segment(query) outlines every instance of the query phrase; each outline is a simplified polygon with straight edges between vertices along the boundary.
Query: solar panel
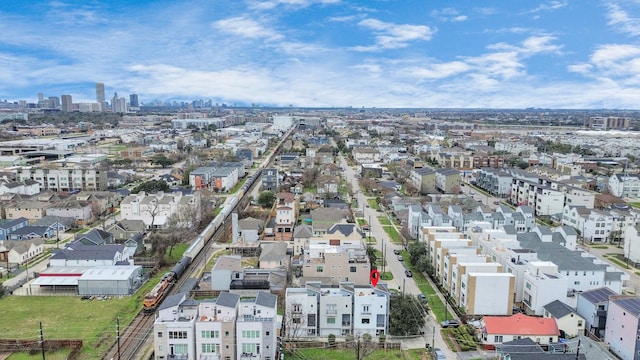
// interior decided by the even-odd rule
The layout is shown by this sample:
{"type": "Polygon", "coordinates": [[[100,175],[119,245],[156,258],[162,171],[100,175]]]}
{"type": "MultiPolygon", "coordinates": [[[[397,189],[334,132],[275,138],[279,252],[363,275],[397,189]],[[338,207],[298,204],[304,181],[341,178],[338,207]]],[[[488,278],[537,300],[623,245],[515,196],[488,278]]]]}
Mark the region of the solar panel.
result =
{"type": "Polygon", "coordinates": [[[640,298],[636,297],[629,297],[631,298],[626,298],[615,300],[614,302],[636,316],[640,316],[640,298]]]}

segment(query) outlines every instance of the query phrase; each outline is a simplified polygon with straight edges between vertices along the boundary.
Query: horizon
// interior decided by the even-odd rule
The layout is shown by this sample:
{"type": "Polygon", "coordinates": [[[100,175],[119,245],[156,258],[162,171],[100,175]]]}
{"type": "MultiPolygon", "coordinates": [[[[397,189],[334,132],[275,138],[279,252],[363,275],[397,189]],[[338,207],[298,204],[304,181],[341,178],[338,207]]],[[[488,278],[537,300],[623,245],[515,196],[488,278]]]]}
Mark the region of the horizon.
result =
{"type": "Polygon", "coordinates": [[[640,3],[621,0],[549,0],[523,4],[485,0],[473,2],[454,0],[442,6],[417,0],[387,1],[303,0],[188,1],[177,3],[169,0],[128,2],[123,0],[105,1],[59,0],[26,2],[7,0],[0,12],[0,29],[4,35],[0,40],[0,98],[13,101],[37,99],[38,92],[48,96],[71,95],[74,103],[95,102],[95,82],[105,83],[105,97],[109,102],[115,92],[126,98],[135,92],[144,105],[156,102],[210,99],[215,103],[244,104],[254,107],[418,109],[560,109],[592,110],[637,108],[640,97],[640,44],[640,19],[631,16],[640,12],[640,3]]]}

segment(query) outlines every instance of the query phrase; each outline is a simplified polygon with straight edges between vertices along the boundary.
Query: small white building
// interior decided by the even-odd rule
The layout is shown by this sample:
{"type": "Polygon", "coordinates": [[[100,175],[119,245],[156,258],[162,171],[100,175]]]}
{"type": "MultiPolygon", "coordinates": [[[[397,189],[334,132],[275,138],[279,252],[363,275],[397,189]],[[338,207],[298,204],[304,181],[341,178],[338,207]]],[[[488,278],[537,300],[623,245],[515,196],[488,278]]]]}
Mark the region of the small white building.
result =
{"type": "Polygon", "coordinates": [[[89,269],[83,272],[77,283],[79,295],[112,295],[116,296],[123,295],[131,295],[143,284],[142,271],[142,266],[97,266],[89,269]]]}
{"type": "Polygon", "coordinates": [[[577,313],[576,309],[559,300],[556,300],[544,306],[544,317],[549,318],[555,318],[559,329],[565,332],[565,336],[570,338],[585,334],[584,333],[585,325],[585,319],[577,313]]]}
{"type": "Polygon", "coordinates": [[[568,279],[558,272],[558,266],[551,262],[545,261],[535,261],[527,263],[527,269],[524,273],[524,284],[522,300],[528,312],[537,315],[543,315],[544,311],[543,306],[555,300],[561,300],[566,298],[568,290],[568,279]]]}

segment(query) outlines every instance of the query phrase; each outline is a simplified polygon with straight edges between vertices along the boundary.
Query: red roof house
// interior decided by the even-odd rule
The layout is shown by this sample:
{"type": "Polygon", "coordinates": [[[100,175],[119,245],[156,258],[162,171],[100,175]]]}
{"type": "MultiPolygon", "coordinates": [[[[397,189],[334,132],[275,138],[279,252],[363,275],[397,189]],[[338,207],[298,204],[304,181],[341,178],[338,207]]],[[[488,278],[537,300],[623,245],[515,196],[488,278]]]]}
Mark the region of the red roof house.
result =
{"type": "Polygon", "coordinates": [[[545,345],[558,342],[558,337],[560,334],[555,318],[547,318],[530,316],[521,313],[510,316],[485,316],[483,319],[483,346],[487,349],[494,349],[496,344],[507,342],[524,338],[528,338],[540,345],[545,345]]]}

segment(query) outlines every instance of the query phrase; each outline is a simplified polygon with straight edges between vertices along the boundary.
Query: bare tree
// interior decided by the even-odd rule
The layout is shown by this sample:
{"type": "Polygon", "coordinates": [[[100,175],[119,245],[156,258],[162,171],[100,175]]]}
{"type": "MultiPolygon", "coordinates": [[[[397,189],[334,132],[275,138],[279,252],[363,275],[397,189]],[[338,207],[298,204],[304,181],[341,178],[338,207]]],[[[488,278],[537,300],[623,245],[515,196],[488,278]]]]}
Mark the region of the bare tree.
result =
{"type": "Polygon", "coordinates": [[[303,310],[304,306],[302,304],[291,301],[286,304],[285,319],[285,333],[284,340],[290,343],[297,341],[303,334],[307,325],[307,314],[304,314],[303,310]]]}
{"type": "Polygon", "coordinates": [[[102,230],[105,230],[106,226],[106,221],[109,215],[110,211],[110,207],[106,204],[100,201],[93,201],[89,203],[91,208],[92,217],[91,221],[100,221],[102,225],[102,230]]]}
{"type": "Polygon", "coordinates": [[[180,243],[184,239],[189,239],[193,237],[198,233],[197,231],[200,219],[200,210],[198,204],[192,203],[194,204],[186,204],[179,207],[178,211],[169,217],[166,231],[167,235],[166,240],[166,246],[168,247],[169,251],[168,255],[171,256],[173,250],[176,244],[180,243]]]}
{"type": "Polygon", "coordinates": [[[364,359],[373,353],[377,348],[377,343],[373,341],[373,339],[371,335],[367,333],[362,334],[358,334],[354,336],[349,336],[347,340],[347,345],[355,352],[356,360],[360,360],[364,359]]]}

